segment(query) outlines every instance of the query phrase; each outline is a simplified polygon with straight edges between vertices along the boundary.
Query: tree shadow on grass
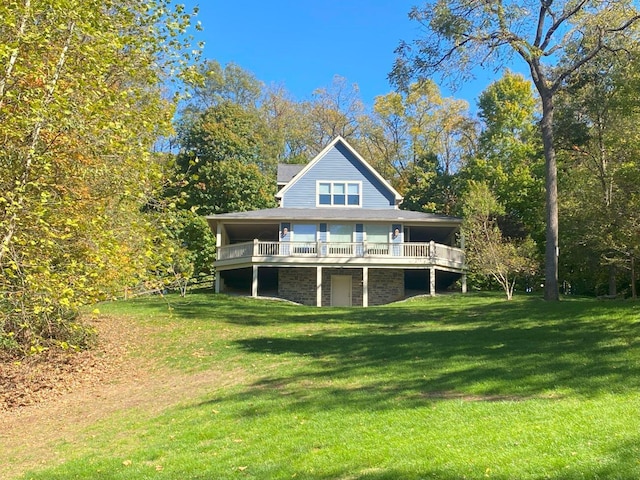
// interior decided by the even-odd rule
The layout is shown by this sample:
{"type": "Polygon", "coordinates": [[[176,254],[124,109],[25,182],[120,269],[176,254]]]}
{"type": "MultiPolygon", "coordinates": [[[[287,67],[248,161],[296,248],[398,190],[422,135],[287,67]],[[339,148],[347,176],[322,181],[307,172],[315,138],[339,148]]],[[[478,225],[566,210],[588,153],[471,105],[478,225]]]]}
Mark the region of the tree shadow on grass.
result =
{"type": "Polygon", "coordinates": [[[293,370],[265,375],[247,388],[246,395],[265,395],[298,397],[301,404],[324,408],[349,402],[370,408],[400,401],[422,402],[436,398],[509,399],[571,395],[593,396],[605,392],[624,392],[640,388],[640,349],[639,306],[631,303],[584,301],[548,302],[532,297],[507,302],[491,297],[456,297],[410,302],[375,308],[323,309],[244,299],[198,295],[173,303],[173,315],[179,319],[208,320],[249,327],[234,344],[251,355],[281,356],[298,364],[293,370]],[[307,330],[285,330],[288,324],[314,326],[307,330]],[[279,328],[254,330],[254,326],[279,328]]]}
{"type": "Polygon", "coordinates": [[[369,308],[341,308],[325,307],[321,308],[289,304],[285,302],[269,301],[247,297],[233,297],[221,294],[198,294],[180,298],[174,296],[161,303],[158,299],[138,300],[144,308],[170,314],[177,319],[195,319],[221,321],[239,325],[256,326],[281,325],[288,323],[330,323],[334,322],[359,324],[366,323],[397,326],[415,322],[433,321],[450,324],[502,323],[507,324],[515,320],[547,321],[570,319],[578,315],[583,317],[593,313],[598,314],[618,308],[636,311],[640,316],[640,304],[617,302],[580,301],[546,302],[537,297],[529,296],[508,302],[496,295],[451,295],[432,299],[428,298],[369,308]]]}
{"type": "Polygon", "coordinates": [[[623,393],[640,389],[640,330],[635,322],[611,320],[597,304],[531,311],[532,303],[503,307],[498,304],[476,306],[466,310],[463,316],[452,314],[450,309],[441,307],[407,312],[397,308],[373,312],[374,318],[359,312],[323,313],[320,317],[350,319],[339,328],[316,329],[311,333],[252,336],[236,341],[237,346],[252,355],[284,356],[299,366],[283,374],[266,374],[238,395],[249,398],[257,396],[275,401],[286,395],[289,408],[324,409],[350,405],[356,408],[386,408],[400,404],[407,405],[454,398],[491,401],[536,398],[555,398],[567,395],[589,397],[608,392],[623,393]],[[394,315],[383,322],[376,317],[385,313],[394,315]]]}

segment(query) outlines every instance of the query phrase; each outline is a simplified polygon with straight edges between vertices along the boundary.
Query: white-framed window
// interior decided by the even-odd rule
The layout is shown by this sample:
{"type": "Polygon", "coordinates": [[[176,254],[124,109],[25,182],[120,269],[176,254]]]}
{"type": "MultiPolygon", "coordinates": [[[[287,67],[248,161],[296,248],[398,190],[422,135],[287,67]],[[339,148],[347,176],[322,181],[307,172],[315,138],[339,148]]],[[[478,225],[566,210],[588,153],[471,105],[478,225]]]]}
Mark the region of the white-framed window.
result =
{"type": "Polygon", "coordinates": [[[367,242],[373,243],[386,244],[389,242],[389,225],[369,224],[366,227],[367,238],[367,242]]]}
{"type": "Polygon", "coordinates": [[[317,206],[361,207],[362,203],[362,182],[358,181],[317,181],[317,206]]]}
{"type": "Polygon", "coordinates": [[[297,223],[293,223],[293,235],[294,241],[299,242],[316,242],[316,234],[317,228],[315,224],[297,223]]]}
{"type": "Polygon", "coordinates": [[[349,243],[353,241],[353,236],[354,228],[352,224],[329,224],[329,231],[330,235],[329,239],[331,242],[344,243],[349,243]]]}

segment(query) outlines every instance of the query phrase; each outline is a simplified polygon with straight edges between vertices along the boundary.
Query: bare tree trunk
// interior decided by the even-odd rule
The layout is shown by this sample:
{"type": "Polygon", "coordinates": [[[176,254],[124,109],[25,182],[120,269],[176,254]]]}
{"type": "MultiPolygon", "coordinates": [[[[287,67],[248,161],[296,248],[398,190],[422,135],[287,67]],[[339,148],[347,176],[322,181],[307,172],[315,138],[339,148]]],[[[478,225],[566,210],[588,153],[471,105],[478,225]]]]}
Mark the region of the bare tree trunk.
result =
{"type": "Polygon", "coordinates": [[[541,125],[545,159],[546,175],[546,235],[545,258],[545,284],[544,299],[550,301],[559,301],[558,272],[558,202],[557,169],[553,139],[553,96],[551,92],[539,89],[542,98],[543,114],[541,125]]]}

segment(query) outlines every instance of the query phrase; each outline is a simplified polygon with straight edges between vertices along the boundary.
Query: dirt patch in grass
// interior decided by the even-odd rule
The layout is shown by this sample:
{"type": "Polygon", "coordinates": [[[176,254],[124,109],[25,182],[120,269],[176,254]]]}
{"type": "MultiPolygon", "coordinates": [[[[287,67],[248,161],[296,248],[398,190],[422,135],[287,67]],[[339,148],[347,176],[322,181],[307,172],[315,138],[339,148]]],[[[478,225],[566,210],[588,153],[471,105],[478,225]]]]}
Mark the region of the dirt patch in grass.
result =
{"type": "Polygon", "coordinates": [[[65,461],[56,450],[56,444],[81,442],[88,426],[120,411],[138,407],[148,415],[153,415],[172,405],[186,402],[211,390],[235,383],[242,375],[237,372],[210,370],[193,374],[171,371],[131,353],[147,346],[150,330],[118,317],[105,316],[92,320],[98,332],[99,344],[90,351],[73,354],[58,352],[20,362],[0,362],[0,472],[3,480],[17,477],[32,469],[59,464],[65,461]]]}

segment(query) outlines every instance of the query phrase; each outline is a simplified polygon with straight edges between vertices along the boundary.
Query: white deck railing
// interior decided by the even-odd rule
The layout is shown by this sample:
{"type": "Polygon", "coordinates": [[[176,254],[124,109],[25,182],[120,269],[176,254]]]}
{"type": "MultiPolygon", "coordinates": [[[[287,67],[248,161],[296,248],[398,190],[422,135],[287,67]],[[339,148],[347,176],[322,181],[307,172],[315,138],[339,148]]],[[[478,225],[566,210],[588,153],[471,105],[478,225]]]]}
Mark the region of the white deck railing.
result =
{"type": "Polygon", "coordinates": [[[238,259],[253,257],[274,257],[278,259],[290,257],[350,257],[373,257],[393,259],[407,258],[427,260],[437,264],[444,263],[462,267],[465,263],[465,254],[461,249],[433,242],[423,243],[412,242],[402,243],[385,243],[351,242],[346,243],[332,242],[292,242],[262,241],[254,240],[254,241],[223,246],[218,248],[217,257],[218,261],[238,259]]]}

